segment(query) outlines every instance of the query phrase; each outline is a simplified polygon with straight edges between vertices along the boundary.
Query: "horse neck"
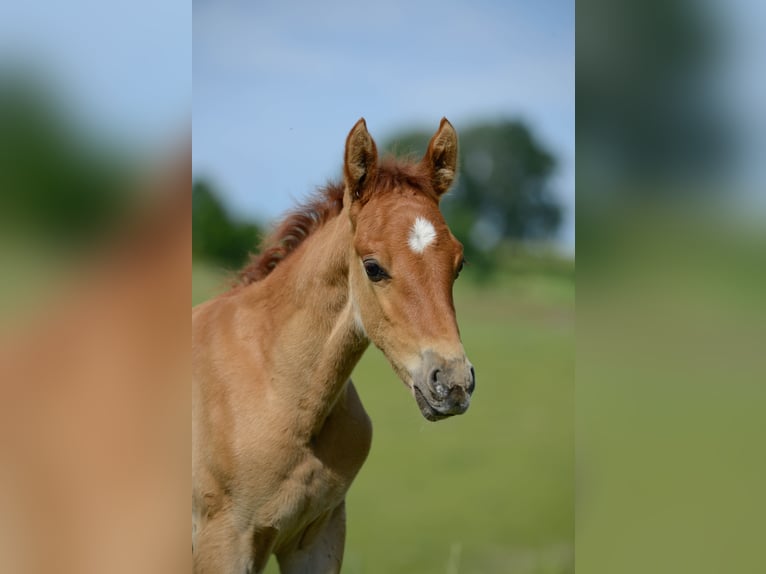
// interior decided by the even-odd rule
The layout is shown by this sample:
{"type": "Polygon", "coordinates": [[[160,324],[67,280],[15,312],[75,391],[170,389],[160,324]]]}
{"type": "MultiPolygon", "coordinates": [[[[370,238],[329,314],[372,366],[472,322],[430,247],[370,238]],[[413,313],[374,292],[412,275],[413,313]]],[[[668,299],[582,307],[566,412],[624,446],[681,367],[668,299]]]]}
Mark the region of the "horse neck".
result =
{"type": "Polygon", "coordinates": [[[353,369],[370,342],[358,328],[349,289],[349,263],[351,258],[353,234],[346,210],[312,233],[297,250],[272,272],[269,288],[277,293],[270,308],[275,320],[272,324],[279,325],[271,335],[272,363],[276,376],[272,392],[281,399],[291,415],[298,419],[294,428],[300,434],[312,436],[319,432],[327,416],[331,412],[353,369]]]}

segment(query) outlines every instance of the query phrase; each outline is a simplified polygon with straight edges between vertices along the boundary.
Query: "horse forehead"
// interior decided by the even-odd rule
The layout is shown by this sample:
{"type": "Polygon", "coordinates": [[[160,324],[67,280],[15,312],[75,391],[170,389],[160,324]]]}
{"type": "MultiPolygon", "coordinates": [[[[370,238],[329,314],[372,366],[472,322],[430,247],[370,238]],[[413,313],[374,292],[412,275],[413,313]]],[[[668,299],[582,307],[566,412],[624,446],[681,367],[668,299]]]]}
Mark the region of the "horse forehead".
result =
{"type": "Polygon", "coordinates": [[[390,194],[365,208],[362,212],[365,227],[373,234],[409,233],[417,216],[427,220],[438,230],[445,225],[437,205],[433,205],[424,198],[414,197],[405,197],[395,194],[390,194]]]}
{"type": "Polygon", "coordinates": [[[439,247],[447,249],[453,242],[449,229],[437,205],[432,205],[427,201],[411,198],[404,201],[399,196],[398,201],[381,201],[374,214],[368,211],[366,221],[360,234],[365,238],[364,243],[370,242],[386,248],[416,256],[423,256],[432,253],[439,247]]]}
{"type": "Polygon", "coordinates": [[[420,212],[415,211],[409,213],[397,228],[397,232],[389,240],[389,245],[398,251],[402,255],[406,254],[408,259],[415,263],[426,261],[445,261],[454,259],[461,248],[460,244],[454,237],[440,213],[420,212]]]}
{"type": "Polygon", "coordinates": [[[438,245],[445,245],[444,239],[448,239],[451,233],[438,210],[418,209],[418,206],[411,206],[399,210],[393,215],[389,227],[389,242],[416,254],[420,255],[434,248],[438,245]]]}
{"type": "Polygon", "coordinates": [[[409,228],[407,235],[407,243],[410,250],[417,254],[421,254],[437,239],[437,232],[435,227],[431,220],[426,216],[417,215],[409,228]]]}

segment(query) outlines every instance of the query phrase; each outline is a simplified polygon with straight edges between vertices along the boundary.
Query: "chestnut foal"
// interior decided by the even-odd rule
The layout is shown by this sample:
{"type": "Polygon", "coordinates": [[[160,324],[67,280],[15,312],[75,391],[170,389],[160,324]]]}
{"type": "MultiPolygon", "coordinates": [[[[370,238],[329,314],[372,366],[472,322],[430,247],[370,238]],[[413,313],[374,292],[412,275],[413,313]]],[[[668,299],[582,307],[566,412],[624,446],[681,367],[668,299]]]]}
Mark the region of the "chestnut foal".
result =
{"type": "Polygon", "coordinates": [[[271,554],[276,554],[282,573],[340,571],[345,541],[345,494],[368,454],[372,426],[349,376],[371,341],[382,350],[395,371],[410,390],[424,418],[434,421],[467,411],[474,386],[474,372],[460,342],[451,289],[463,263],[462,246],[450,232],[438,208],[439,199],[454,181],[457,159],[457,134],[444,118],[420,162],[379,161],[375,143],[361,118],[346,139],[343,185],[328,185],[315,200],[291,213],[266,242],[261,254],[241,274],[241,286],[193,309],[192,544],[195,573],[262,573],[271,554]]]}

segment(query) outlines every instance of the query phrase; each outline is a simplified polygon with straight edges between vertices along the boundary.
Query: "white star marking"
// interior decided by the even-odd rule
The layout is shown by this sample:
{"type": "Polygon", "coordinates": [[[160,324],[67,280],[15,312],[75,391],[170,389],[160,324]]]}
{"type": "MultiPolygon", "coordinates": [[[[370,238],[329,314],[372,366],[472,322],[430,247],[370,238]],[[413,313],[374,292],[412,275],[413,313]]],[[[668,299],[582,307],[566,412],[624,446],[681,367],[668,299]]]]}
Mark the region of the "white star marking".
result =
{"type": "Polygon", "coordinates": [[[432,223],[426,219],[421,217],[417,217],[411,229],[408,240],[408,244],[413,251],[418,254],[423,253],[426,247],[434,241],[436,237],[436,232],[432,223]]]}

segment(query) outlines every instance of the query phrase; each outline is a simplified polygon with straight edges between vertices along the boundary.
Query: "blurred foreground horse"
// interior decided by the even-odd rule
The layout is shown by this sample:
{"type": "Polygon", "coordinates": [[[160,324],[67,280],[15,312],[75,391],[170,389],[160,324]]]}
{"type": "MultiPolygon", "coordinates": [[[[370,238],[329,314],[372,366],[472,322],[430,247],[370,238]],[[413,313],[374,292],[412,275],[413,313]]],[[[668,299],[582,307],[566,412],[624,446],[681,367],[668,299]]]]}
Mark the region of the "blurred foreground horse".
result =
{"type": "Polygon", "coordinates": [[[361,118],[346,138],[343,184],[329,185],[311,202],[290,213],[264,245],[260,255],[241,272],[241,286],[193,309],[192,319],[193,383],[192,542],[195,573],[262,573],[271,554],[276,554],[282,573],[340,571],[345,539],[345,497],[370,448],[371,424],[349,376],[371,341],[384,352],[393,369],[411,391],[424,418],[433,421],[467,411],[475,383],[474,371],[460,342],[451,289],[463,263],[462,247],[449,230],[437,204],[454,180],[457,160],[457,134],[444,118],[420,162],[411,163],[388,159],[379,162],[376,146],[361,118]]]}

